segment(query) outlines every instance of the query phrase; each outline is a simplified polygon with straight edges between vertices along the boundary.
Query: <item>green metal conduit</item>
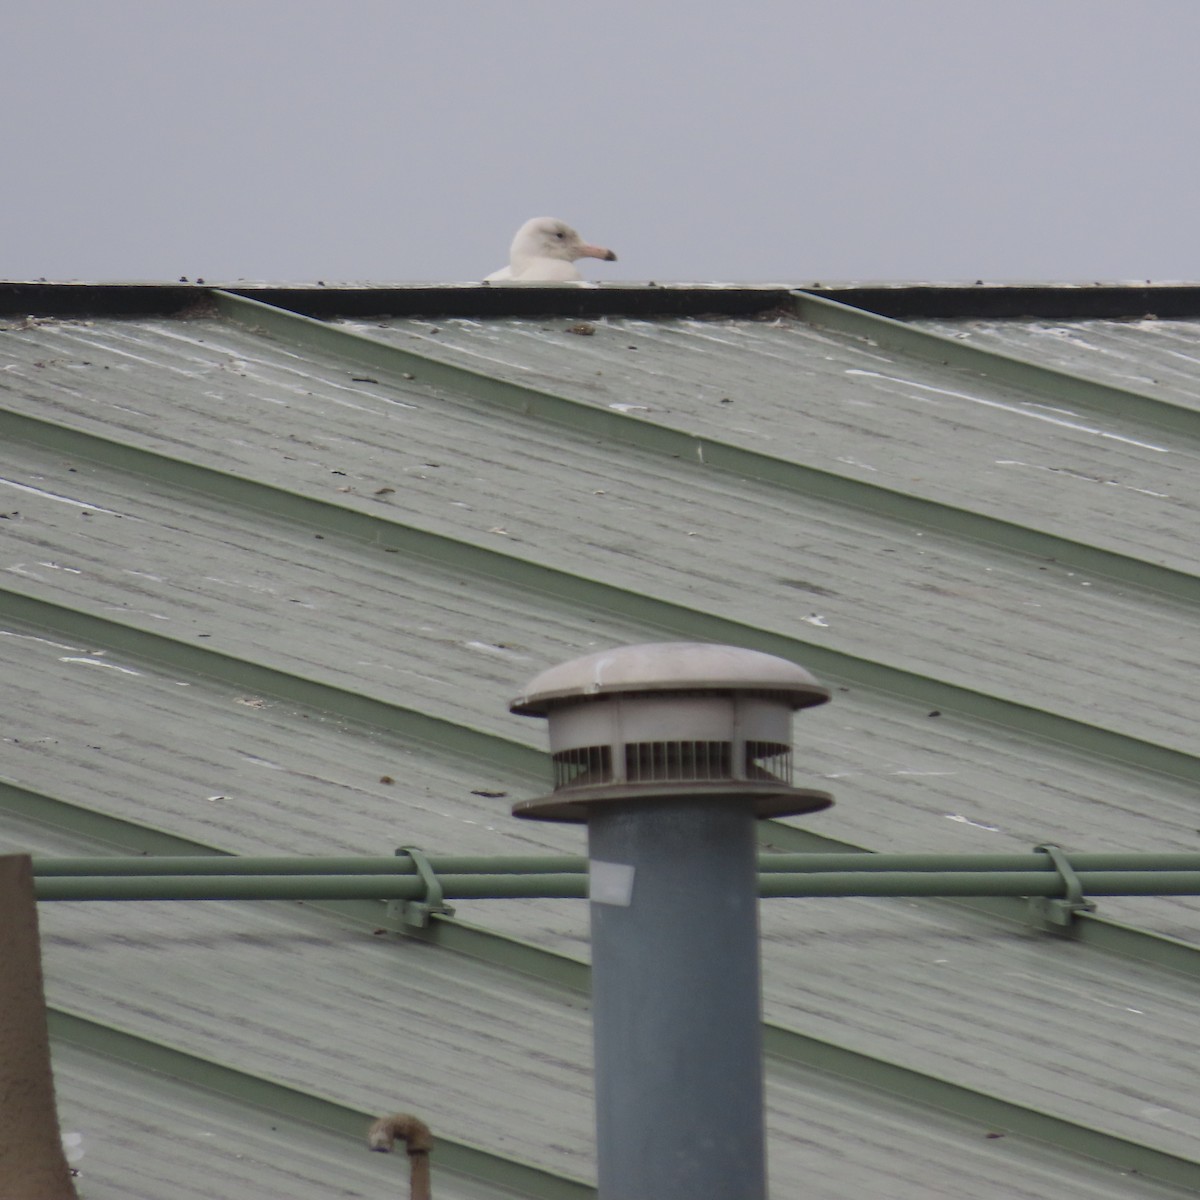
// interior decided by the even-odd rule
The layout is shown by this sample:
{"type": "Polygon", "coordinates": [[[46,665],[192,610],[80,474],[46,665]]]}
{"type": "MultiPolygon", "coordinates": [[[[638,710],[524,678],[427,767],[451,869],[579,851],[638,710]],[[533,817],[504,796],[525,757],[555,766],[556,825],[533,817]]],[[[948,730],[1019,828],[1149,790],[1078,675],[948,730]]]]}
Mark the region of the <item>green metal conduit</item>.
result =
{"type": "MultiPolygon", "coordinates": [[[[270,857],[167,855],[134,856],[33,857],[33,872],[36,877],[81,876],[299,875],[308,876],[417,875],[414,861],[405,855],[348,857],[270,857]]],[[[1056,871],[1050,855],[1044,852],[974,855],[911,854],[838,852],[830,853],[769,853],[758,856],[759,873],[862,872],[999,872],[1056,871]]],[[[578,855],[480,856],[428,856],[429,865],[439,875],[514,875],[587,874],[587,858],[578,855]]],[[[1173,871],[1200,872],[1200,853],[1080,853],[1065,854],[1075,872],[1173,871]]]]}
{"type": "MultiPolygon", "coordinates": [[[[148,856],[36,857],[32,859],[34,876],[112,876],[269,875],[342,876],[389,875],[414,876],[418,873],[413,859],[404,855],[348,857],[266,857],[199,855],[156,855],[148,856]]],[[[498,875],[585,874],[588,861],[582,856],[449,856],[429,857],[430,866],[439,874],[481,874],[498,875]]],[[[1200,869],[1200,855],[1195,855],[1195,869],[1200,869]]]]}
{"type": "MultiPolygon", "coordinates": [[[[425,881],[414,875],[259,875],[238,876],[186,875],[35,877],[35,894],[39,900],[311,900],[391,899],[422,900],[426,893],[425,881]]],[[[483,899],[581,897],[587,896],[587,876],[581,873],[561,874],[438,874],[437,879],[448,899],[483,899]]]]}
{"type": "MultiPolygon", "coordinates": [[[[1056,869],[1050,854],[1036,851],[1028,853],[990,854],[980,855],[872,853],[856,852],[759,854],[759,872],[977,872],[1052,871],[1056,869]]],[[[1070,866],[1077,872],[1144,871],[1200,871],[1200,853],[1166,853],[1064,852],[1070,866]]]]}
{"type": "MultiPolygon", "coordinates": [[[[38,900],[278,900],[421,899],[425,894],[424,882],[414,875],[253,875],[35,876],[35,889],[38,900]]],[[[1062,899],[1068,895],[1067,881],[1056,871],[985,871],[775,872],[760,874],[760,894],[764,897],[865,897],[1038,896],[1062,899]]],[[[580,898],[587,896],[587,876],[581,873],[527,874],[438,874],[438,880],[447,899],[580,898]]],[[[1085,896],[1152,895],[1200,895],[1200,870],[1076,871],[1079,884],[1085,896]]]]}

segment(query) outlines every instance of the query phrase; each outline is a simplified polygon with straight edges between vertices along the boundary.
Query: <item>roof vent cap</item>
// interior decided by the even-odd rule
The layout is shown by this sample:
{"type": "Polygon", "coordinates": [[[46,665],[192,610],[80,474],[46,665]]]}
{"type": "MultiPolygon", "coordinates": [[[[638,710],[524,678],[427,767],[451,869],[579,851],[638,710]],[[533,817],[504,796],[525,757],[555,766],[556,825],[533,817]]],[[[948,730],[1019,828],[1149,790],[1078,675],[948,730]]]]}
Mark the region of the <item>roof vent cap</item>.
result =
{"type": "Polygon", "coordinates": [[[756,816],[779,816],[819,810],[833,803],[827,793],[792,787],[791,712],[828,701],[830,693],[804,669],[784,659],[742,648],[704,643],[671,642],[636,645],[598,652],[551,668],[539,674],[509,706],[515,714],[548,718],[555,777],[553,794],[514,805],[514,816],[583,822],[592,806],[617,802],[706,797],[751,803],[756,816]]]}

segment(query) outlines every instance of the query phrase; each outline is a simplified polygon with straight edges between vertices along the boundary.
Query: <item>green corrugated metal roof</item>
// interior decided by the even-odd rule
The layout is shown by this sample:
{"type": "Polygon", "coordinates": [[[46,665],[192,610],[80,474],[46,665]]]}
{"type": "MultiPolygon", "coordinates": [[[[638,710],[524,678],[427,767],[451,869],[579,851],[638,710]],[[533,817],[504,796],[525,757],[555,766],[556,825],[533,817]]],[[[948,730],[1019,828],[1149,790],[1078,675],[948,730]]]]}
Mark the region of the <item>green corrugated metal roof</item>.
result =
{"type": "MultiPolygon", "coordinates": [[[[878,850],[1003,850],[1051,840],[1077,849],[1197,849],[1194,715],[1196,438],[1176,412],[1133,406],[1128,416],[1075,380],[1068,405],[1054,392],[1067,361],[1019,377],[985,355],[940,363],[941,341],[870,323],[835,330],[782,311],[705,320],[714,292],[654,289],[670,318],[594,313],[574,332],[579,302],[613,304],[610,289],[540,292],[570,316],[385,318],[329,327],[232,299],[205,316],[20,320],[0,333],[0,530],[4,535],[0,650],[9,719],[0,774],[14,785],[0,832],[8,848],[77,853],[161,833],[230,853],[385,853],[403,842],[454,854],[580,850],[579,830],[512,821],[507,804],[541,787],[541,729],[508,716],[505,703],[539,668],[603,645],[663,636],[714,637],[788,654],[836,686],[835,704],[797,720],[799,775],[832,781],[835,809],[763,832],[789,848],[813,834],[878,850]]],[[[1187,1066],[1199,1014],[1186,976],[1015,927],[983,907],[848,900],[764,904],[765,1016],[779,1032],[769,1064],[773,1190],[788,1195],[812,1172],[828,1195],[1041,1195],[1156,1195],[1142,1175],[1189,1170],[1200,1120],[1187,1066]],[[1072,1126],[1103,1131],[1160,1153],[1129,1179],[1071,1156],[1072,1126]],[[983,1136],[987,1095],[1060,1149],[983,1136]],[[916,1073],[889,1091],[866,1088],[872,1058],[916,1073]],[[813,1072],[825,1043],[841,1048],[835,1084],[813,1072]],[[900,1103],[926,1080],[941,1111],[900,1103]]],[[[471,953],[386,935],[309,905],[42,905],[48,998],[70,1012],[358,1111],[413,1105],[452,1143],[583,1179],[592,1176],[588,1017],[569,969],[480,934],[471,953]]],[[[464,903],[460,917],[554,952],[586,957],[586,907],[574,901],[464,903]]],[[[1196,900],[1104,901],[1102,914],[1195,942],[1196,900]]],[[[277,1194],[296,1137],[257,1140],[235,1193],[277,1194]]],[[[108,1103],[96,1188],[137,1177],[108,1103]]],[[[87,1089],[99,1068],[86,1047],[62,1054],[87,1089]]],[[[501,1194],[496,1187],[449,1172],[447,1195],[501,1194]]],[[[162,1104],[204,1109],[185,1080],[162,1104]]],[[[128,1127],[148,1128],[131,1102],[128,1127]]]]}
{"type": "Polygon", "coordinates": [[[1052,321],[1044,319],[940,322],[922,322],[924,327],[988,349],[1042,362],[1117,386],[1134,389],[1191,410],[1200,408],[1196,379],[1200,361],[1200,322],[1193,320],[1172,320],[1149,315],[1122,320],[1052,321]]]}
{"type": "MultiPolygon", "coordinates": [[[[158,1200],[212,1200],[216,1197],[286,1197],[290,1200],[328,1200],[332,1196],[365,1200],[406,1194],[408,1165],[404,1153],[387,1156],[365,1153],[347,1137],[299,1123],[194,1086],[147,1076],[146,1072],[61,1041],[54,1046],[53,1063],[62,1130],[82,1136],[77,1185],[82,1200],[158,1200]]],[[[499,1200],[512,1194],[445,1171],[435,1174],[436,1195],[447,1200],[499,1200]]]]}

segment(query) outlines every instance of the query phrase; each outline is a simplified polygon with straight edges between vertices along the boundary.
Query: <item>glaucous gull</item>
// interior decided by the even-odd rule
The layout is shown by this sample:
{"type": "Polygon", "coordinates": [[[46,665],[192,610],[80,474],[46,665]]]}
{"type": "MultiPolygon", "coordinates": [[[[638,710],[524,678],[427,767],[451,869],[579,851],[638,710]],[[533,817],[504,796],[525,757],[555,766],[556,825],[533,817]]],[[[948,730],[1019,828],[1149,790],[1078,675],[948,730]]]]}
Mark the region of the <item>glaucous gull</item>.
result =
{"type": "Polygon", "coordinates": [[[554,282],[579,281],[582,277],[574,265],[575,259],[591,257],[614,262],[617,256],[609,249],[584,242],[575,230],[557,218],[539,217],[527,221],[517,232],[511,244],[509,265],[487,276],[485,281],[502,283],[525,282],[554,282]]]}

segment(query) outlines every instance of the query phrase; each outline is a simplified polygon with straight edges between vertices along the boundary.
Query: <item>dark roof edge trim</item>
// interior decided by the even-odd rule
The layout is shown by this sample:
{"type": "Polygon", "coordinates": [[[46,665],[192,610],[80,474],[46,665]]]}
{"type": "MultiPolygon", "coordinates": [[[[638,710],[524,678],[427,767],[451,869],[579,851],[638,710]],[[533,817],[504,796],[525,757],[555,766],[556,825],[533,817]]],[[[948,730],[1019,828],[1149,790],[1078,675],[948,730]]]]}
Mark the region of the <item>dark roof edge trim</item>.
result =
{"type": "Polygon", "coordinates": [[[204,303],[212,286],[312,317],[452,317],[751,316],[783,307],[797,290],[891,318],[1014,318],[1081,319],[1200,318],[1200,283],[1005,284],[903,283],[872,284],[772,283],[768,284],[672,283],[505,286],[478,284],[302,284],[165,282],[123,283],[0,281],[0,317],[107,317],[180,315],[204,303]]]}

